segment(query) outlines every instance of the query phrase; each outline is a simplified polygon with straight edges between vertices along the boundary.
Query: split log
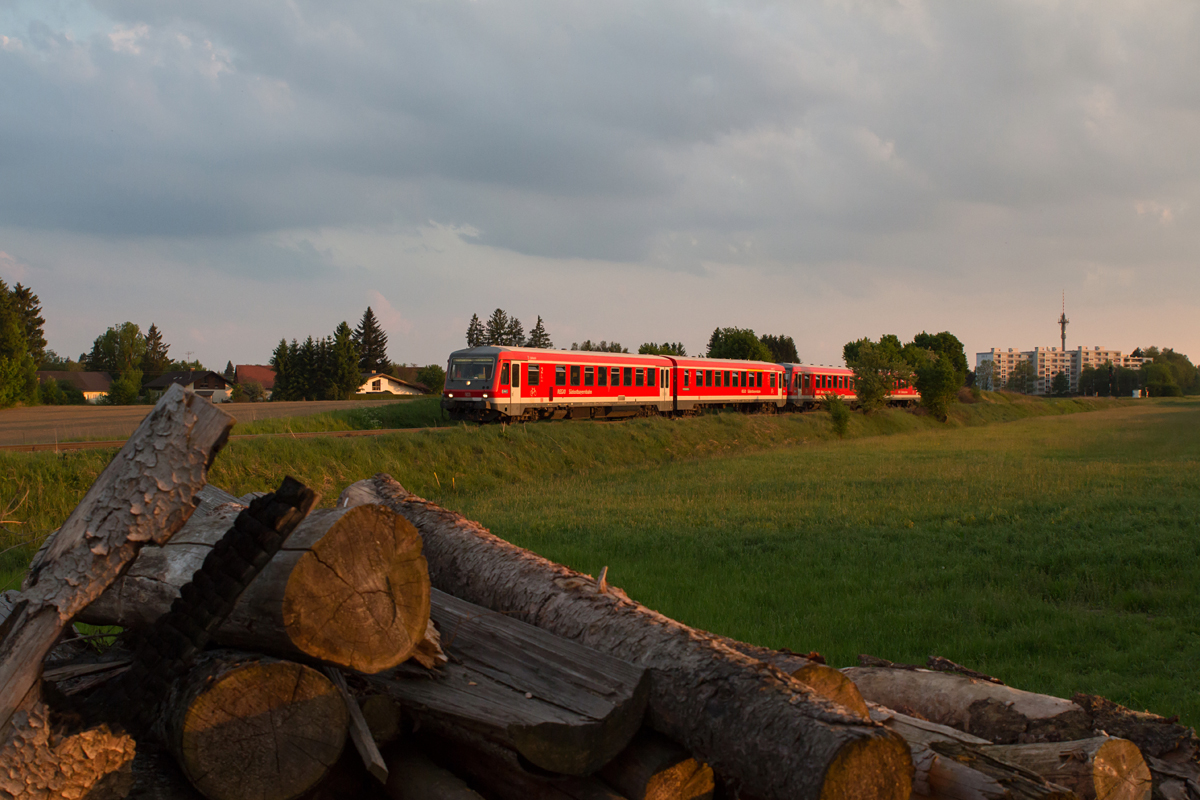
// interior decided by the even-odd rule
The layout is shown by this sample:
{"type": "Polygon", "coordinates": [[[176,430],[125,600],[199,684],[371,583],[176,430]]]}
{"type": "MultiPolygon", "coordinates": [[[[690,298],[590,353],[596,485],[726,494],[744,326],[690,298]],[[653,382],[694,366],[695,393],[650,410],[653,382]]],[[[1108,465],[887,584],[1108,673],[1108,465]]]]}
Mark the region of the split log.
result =
{"type": "Polygon", "coordinates": [[[842,670],[856,685],[864,698],[892,709],[965,731],[998,744],[1037,741],[1062,741],[1089,738],[1092,734],[1091,721],[1086,711],[1072,701],[1025,691],[975,678],[936,671],[871,667],[853,667],[842,670]]]}
{"type": "Polygon", "coordinates": [[[172,386],[108,465],[33,564],[20,601],[0,628],[0,732],[38,679],[42,662],[67,624],[80,611],[99,596],[137,555],[142,544],[166,542],[187,520],[194,508],[194,496],[206,482],[208,466],[226,440],[234,420],[213,404],[178,386],[172,386]]]}
{"type": "Polygon", "coordinates": [[[567,777],[536,774],[525,769],[497,747],[485,742],[476,741],[475,746],[433,737],[426,737],[427,749],[444,765],[465,775],[490,796],[503,800],[628,800],[604,782],[594,777],[567,777]]]}
{"type": "Polygon", "coordinates": [[[1037,773],[1048,780],[1073,790],[1083,800],[1149,800],[1151,793],[1151,773],[1137,746],[1128,740],[1110,737],[1095,737],[1089,739],[1057,743],[1037,743],[1013,745],[993,745],[981,748],[987,754],[1037,773]]]}
{"type": "Polygon", "coordinates": [[[715,787],[713,771],[708,765],[698,761],[685,749],[660,734],[645,730],[637,736],[626,749],[599,771],[600,777],[630,800],[711,800],[715,787]]]}
{"type": "Polygon", "coordinates": [[[370,682],[392,696],[423,725],[454,738],[457,728],[466,727],[516,752],[541,769],[569,775],[589,775],[625,748],[640,726],[647,702],[648,679],[644,671],[620,660],[434,589],[431,593],[432,618],[444,635],[443,644],[451,663],[432,673],[412,667],[389,675],[369,678],[370,682]]]}
{"type": "Polygon", "coordinates": [[[484,800],[457,775],[437,765],[409,742],[399,742],[389,753],[387,759],[388,778],[386,788],[388,796],[394,800],[484,800]]]}
{"type": "Polygon", "coordinates": [[[477,524],[411,494],[385,474],[348,487],[338,504],[382,503],[409,519],[423,535],[433,585],[457,596],[622,659],[652,673],[648,717],[651,726],[693,751],[716,771],[761,800],[903,799],[911,793],[912,762],[903,740],[878,725],[862,720],[777,671],[720,643],[716,637],[688,627],[629,600],[624,593],[501,540],[477,524]]]}
{"type": "MultiPolygon", "coordinates": [[[[315,510],[293,532],[281,550],[240,597],[231,615],[213,636],[218,645],[292,656],[300,655],[369,674],[396,666],[411,655],[425,635],[429,611],[429,581],[419,535],[405,519],[380,506],[315,510]]],[[[130,570],[79,616],[85,623],[143,627],[166,612],[184,585],[244,507],[237,500],[217,489],[204,491],[208,515],[196,515],[173,539],[161,547],[145,548],[130,570]]]]}
{"type": "Polygon", "coordinates": [[[188,779],[211,800],[240,800],[249,796],[261,800],[290,800],[317,784],[339,758],[347,738],[348,716],[341,694],[318,670],[292,662],[219,650],[204,653],[184,679],[174,686],[165,704],[165,724],[168,746],[188,779]]]}

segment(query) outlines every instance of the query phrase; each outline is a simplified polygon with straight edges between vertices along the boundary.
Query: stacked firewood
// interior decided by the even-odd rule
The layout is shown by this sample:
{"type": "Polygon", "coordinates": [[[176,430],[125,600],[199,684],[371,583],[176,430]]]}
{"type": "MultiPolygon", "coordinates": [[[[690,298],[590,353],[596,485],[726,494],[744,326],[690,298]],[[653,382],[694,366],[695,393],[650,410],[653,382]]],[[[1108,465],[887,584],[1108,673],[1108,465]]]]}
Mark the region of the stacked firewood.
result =
{"type": "Polygon", "coordinates": [[[415,496],[384,474],[347,486],[331,509],[315,509],[317,495],[289,478],[271,492],[235,497],[206,483],[207,470],[232,423],[219,409],[173,389],[38,554],[22,591],[0,595],[0,797],[279,799],[330,798],[616,800],[726,798],[841,800],[1044,798],[1200,800],[1197,738],[1191,729],[1090,696],[1065,700],[1022,692],[940,659],[921,669],[866,658],[860,667],[835,671],[816,656],[768,650],[699,631],[643,607],[601,577],[584,576],[499,539],[475,523],[415,496]],[[121,626],[117,643],[100,650],[74,623],[121,626]]]}

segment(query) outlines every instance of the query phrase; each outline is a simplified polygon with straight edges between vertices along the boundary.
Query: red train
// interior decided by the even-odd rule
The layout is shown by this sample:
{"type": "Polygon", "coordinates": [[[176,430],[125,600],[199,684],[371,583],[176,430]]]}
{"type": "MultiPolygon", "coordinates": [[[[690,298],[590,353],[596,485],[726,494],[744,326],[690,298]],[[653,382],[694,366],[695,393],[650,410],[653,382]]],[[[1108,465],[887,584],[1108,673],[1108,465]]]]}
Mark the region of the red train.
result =
{"type": "MultiPolygon", "coordinates": [[[[482,422],[548,419],[612,418],[658,414],[687,415],[710,409],[735,409],[771,413],[781,410],[803,410],[815,407],[826,395],[835,394],[854,405],[853,372],[847,369],[795,364],[778,364],[750,361],[489,346],[458,350],[450,355],[442,404],[452,418],[482,422]]],[[[908,385],[895,388],[889,402],[909,403],[920,399],[918,393],[908,385]]]]}

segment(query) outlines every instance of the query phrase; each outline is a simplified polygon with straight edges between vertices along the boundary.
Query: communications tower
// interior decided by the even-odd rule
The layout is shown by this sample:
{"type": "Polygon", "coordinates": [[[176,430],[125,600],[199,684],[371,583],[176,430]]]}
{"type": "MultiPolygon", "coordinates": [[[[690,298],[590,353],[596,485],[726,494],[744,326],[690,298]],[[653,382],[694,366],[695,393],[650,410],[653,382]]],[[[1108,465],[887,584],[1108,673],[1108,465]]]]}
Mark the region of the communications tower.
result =
{"type": "Polygon", "coordinates": [[[1065,290],[1063,296],[1063,300],[1062,313],[1058,322],[1061,329],[1061,343],[1062,351],[1065,352],[1066,336],[1066,327],[1069,323],[1069,321],[1065,314],[1065,290]]]}

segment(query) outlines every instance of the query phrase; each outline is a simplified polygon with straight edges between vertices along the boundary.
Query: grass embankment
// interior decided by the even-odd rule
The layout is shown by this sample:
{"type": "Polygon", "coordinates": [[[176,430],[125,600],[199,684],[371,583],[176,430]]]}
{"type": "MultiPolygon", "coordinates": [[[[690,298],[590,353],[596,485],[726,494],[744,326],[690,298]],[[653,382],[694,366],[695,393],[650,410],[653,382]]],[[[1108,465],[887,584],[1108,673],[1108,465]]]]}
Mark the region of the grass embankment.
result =
{"type": "Polygon", "coordinates": [[[272,418],[239,423],[235,431],[237,435],[328,432],[439,427],[452,425],[440,407],[440,397],[425,397],[399,399],[391,404],[370,407],[342,409],[306,416],[272,418]]]}
{"type": "MultiPolygon", "coordinates": [[[[592,574],[607,564],[611,580],[645,603],[691,624],[768,645],[821,650],[837,665],[849,664],[859,651],[918,663],[933,652],[999,675],[1016,686],[1055,693],[1097,692],[1132,706],[1200,721],[1200,700],[1189,685],[1200,649],[1200,601],[1191,588],[1199,566],[1200,406],[1194,402],[1045,401],[988,396],[985,403],[956,407],[950,426],[899,411],[853,419],[847,441],[835,440],[826,414],[749,417],[731,414],[681,421],[639,420],[619,425],[570,423],[421,432],[367,439],[233,441],[214,467],[212,482],[238,492],[266,488],[288,472],[324,490],[328,502],[345,483],[380,470],[390,472],[409,488],[483,522],[509,540],[592,574]],[[1102,413],[1043,417],[1093,408],[1102,413]]],[[[41,535],[63,519],[111,454],[83,453],[9,455],[0,458],[6,498],[30,492],[16,516],[41,535]]],[[[12,552],[7,567],[16,576],[28,552],[12,552]]]]}

